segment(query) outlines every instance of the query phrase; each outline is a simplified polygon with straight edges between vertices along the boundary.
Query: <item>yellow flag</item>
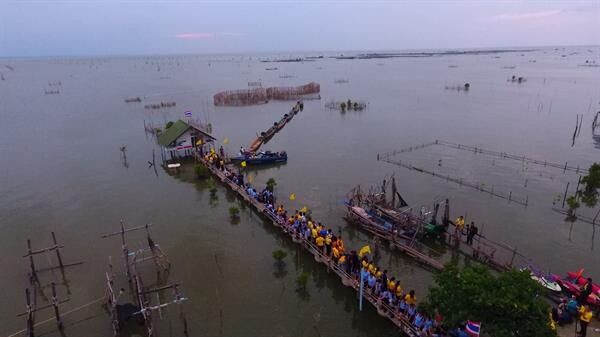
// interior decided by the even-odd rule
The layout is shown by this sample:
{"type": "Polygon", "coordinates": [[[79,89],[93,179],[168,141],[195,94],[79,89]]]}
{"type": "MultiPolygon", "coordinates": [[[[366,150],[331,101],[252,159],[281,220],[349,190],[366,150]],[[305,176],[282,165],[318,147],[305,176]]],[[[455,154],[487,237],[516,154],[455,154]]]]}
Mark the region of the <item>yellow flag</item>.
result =
{"type": "Polygon", "coordinates": [[[367,245],[363,247],[359,250],[358,256],[362,258],[363,256],[367,254],[371,254],[370,246],[368,245],[367,245]]]}
{"type": "Polygon", "coordinates": [[[305,213],[309,212],[308,211],[308,209],[305,205],[304,207],[300,209],[300,212],[305,213]]]}
{"type": "Polygon", "coordinates": [[[246,161],[242,161],[241,163],[241,167],[244,167],[244,169],[247,165],[246,161]]]}
{"type": "Polygon", "coordinates": [[[223,140],[223,144],[226,145],[229,143],[229,140],[226,136],[223,140]]]}
{"type": "Polygon", "coordinates": [[[289,197],[289,199],[293,201],[293,199],[294,201],[296,197],[294,193],[291,193],[289,197]]]}
{"type": "Polygon", "coordinates": [[[196,143],[196,145],[202,145],[203,142],[202,139],[199,139],[196,143]]]}
{"type": "Polygon", "coordinates": [[[214,154],[215,152],[214,148],[211,148],[210,151],[211,154],[214,154]]]}

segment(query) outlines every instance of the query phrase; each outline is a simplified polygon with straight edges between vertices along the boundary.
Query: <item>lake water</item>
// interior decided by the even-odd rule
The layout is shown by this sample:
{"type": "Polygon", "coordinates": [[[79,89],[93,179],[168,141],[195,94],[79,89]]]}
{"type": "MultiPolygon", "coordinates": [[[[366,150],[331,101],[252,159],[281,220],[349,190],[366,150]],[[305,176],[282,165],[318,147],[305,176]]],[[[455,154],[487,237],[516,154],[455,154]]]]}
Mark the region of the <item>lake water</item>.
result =
{"type": "MultiPolygon", "coordinates": [[[[130,227],[152,222],[152,235],[173,262],[168,281],[181,283],[181,290],[190,300],[184,305],[192,336],[397,336],[397,329],[368,306],[359,313],[355,294],[303,252],[249,209],[243,209],[240,222],[231,224],[227,208],[240,202],[218,184],[218,201],[210,201],[207,184],[147,168],[156,142],[144,132],[144,123],[161,125],[191,109],[195,118],[210,122],[218,140],[230,139],[225,148],[234,153],[288,111],[293,102],[275,102],[253,107],[212,107],[212,95],[219,91],[246,88],[249,82],[261,81],[263,86],[298,85],[313,81],[320,83],[322,100],[306,101],[304,110],[263,148],[275,151],[287,150],[288,164],[249,172],[250,179],[259,187],[271,176],[278,182],[276,192],[291,208],[310,207],[315,217],[335,229],[341,227],[347,245],[356,248],[370,241],[368,236],[343,222],[343,198],[357,183],[366,188],[394,173],[400,193],[415,209],[449,197],[452,217],[464,214],[477,223],[487,237],[515,246],[537,266],[560,274],[583,267],[591,276],[600,277],[598,244],[593,225],[582,222],[568,224],[552,208],[569,181],[572,194],[579,175],[561,170],[436,146],[394,156],[397,160],[482,184],[529,201],[527,207],[440,179],[375,160],[378,154],[438,139],[585,168],[600,158],[600,129],[594,138],[590,127],[595,113],[600,110],[600,67],[582,67],[586,60],[599,60],[600,47],[548,48],[527,52],[411,58],[352,60],[323,59],[298,63],[261,63],[258,56],[176,56],[96,58],[0,59],[0,150],[2,163],[0,171],[0,261],[4,272],[0,280],[0,337],[25,327],[25,319],[15,315],[24,311],[28,264],[23,257],[29,237],[35,250],[50,245],[53,230],[62,244],[64,262],[85,261],[67,270],[68,288],[59,284],[59,296],[71,298],[62,311],[68,311],[104,295],[104,274],[111,254],[120,286],[125,286],[118,238],[100,239],[101,234],[118,230],[120,218],[130,227]],[[341,113],[324,107],[328,101],[349,99],[369,102],[366,111],[341,113]],[[288,251],[285,273],[276,273],[271,254],[276,248],[288,251]],[[310,272],[307,294],[296,292],[295,278],[302,271],[310,272]],[[177,101],[177,107],[150,111],[142,106],[159,101],[177,101]],[[582,131],[572,144],[577,115],[583,115],[582,131]],[[127,96],[143,96],[143,103],[124,103],[127,96]],[[471,84],[469,92],[444,88],[471,84]],[[120,146],[126,146],[127,166],[123,164],[120,146]],[[508,81],[514,75],[527,79],[521,84],[508,81]],[[297,196],[295,201],[286,200],[291,192],[297,196]],[[57,89],[59,94],[44,94],[57,89]]],[[[107,312],[97,304],[65,316],[66,336],[112,336],[107,312]]],[[[380,264],[423,298],[431,281],[431,273],[411,261],[384,249],[380,264]]],[[[182,336],[176,308],[170,308],[158,326],[159,336],[182,336]]],[[[143,232],[128,234],[129,246],[140,247],[145,243],[143,232]]],[[[63,282],[60,272],[41,274],[42,283],[63,282]]],[[[38,335],[59,336],[51,322],[38,328],[38,335]]],[[[152,265],[142,267],[148,285],[156,278],[152,265]]],[[[49,257],[42,253],[35,258],[39,267],[47,266],[49,257]]],[[[52,315],[50,310],[38,313],[38,322],[52,315]]],[[[581,210],[593,218],[594,210],[581,210]]]]}

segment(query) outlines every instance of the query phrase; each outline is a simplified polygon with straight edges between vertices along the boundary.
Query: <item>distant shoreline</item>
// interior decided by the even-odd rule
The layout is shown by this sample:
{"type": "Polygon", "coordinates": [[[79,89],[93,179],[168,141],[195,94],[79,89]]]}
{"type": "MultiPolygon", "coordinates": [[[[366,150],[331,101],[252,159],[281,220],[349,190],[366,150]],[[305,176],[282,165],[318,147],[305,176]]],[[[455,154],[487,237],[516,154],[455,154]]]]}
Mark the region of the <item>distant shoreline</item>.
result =
{"type": "Polygon", "coordinates": [[[33,56],[4,56],[0,55],[0,60],[54,59],[101,59],[124,58],[189,57],[196,57],[209,58],[213,57],[226,58],[253,58],[260,59],[266,57],[289,59],[303,58],[314,59],[316,55],[325,55],[325,57],[334,57],[344,55],[399,55],[397,57],[423,57],[447,55],[469,55],[499,53],[516,52],[528,52],[546,49],[585,48],[598,48],[600,45],[573,45],[569,46],[521,46],[477,48],[473,47],[469,48],[443,48],[401,49],[379,50],[368,49],[358,50],[309,50],[301,51],[297,50],[287,51],[242,52],[206,53],[183,53],[145,54],[112,54],[90,55],[55,55],[33,56]]]}

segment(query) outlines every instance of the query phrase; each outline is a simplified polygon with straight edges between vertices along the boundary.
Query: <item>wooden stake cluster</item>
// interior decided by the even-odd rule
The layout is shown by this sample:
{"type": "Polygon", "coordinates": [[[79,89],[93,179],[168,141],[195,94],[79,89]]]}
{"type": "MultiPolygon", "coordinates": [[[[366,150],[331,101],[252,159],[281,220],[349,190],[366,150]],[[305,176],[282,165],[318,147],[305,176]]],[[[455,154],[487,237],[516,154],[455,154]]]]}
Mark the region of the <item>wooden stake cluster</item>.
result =
{"type": "Polygon", "coordinates": [[[26,335],[29,337],[34,337],[35,316],[35,312],[46,309],[53,308],[56,322],[58,329],[62,331],[64,327],[62,322],[59,308],[60,304],[67,302],[70,299],[59,299],[57,295],[56,285],[55,281],[50,283],[52,292],[49,304],[39,307],[37,305],[37,295],[38,291],[45,297],[39,276],[40,272],[49,271],[56,269],[60,269],[62,276],[64,285],[67,286],[67,292],[69,292],[65,272],[66,267],[82,264],[84,262],[79,262],[64,264],[60,250],[65,246],[58,244],[55,233],[51,231],[52,241],[52,245],[48,247],[36,250],[32,249],[31,239],[27,239],[27,253],[22,257],[28,258],[30,270],[29,275],[29,279],[32,290],[28,287],[25,289],[26,301],[26,312],[16,315],[19,316],[27,316],[26,327],[26,335]],[[50,265],[46,268],[37,270],[34,256],[45,253],[48,254],[52,252],[55,253],[58,264],[57,266],[50,265]]]}
{"type": "MultiPolygon", "coordinates": [[[[152,337],[156,336],[154,329],[152,313],[154,311],[158,312],[160,320],[162,317],[162,309],[171,304],[179,304],[188,299],[181,295],[178,289],[178,284],[173,284],[150,289],[147,289],[144,285],[142,277],[138,270],[138,264],[142,262],[152,260],[158,272],[167,272],[170,268],[170,263],[167,256],[160,248],[150,235],[149,228],[152,224],[130,228],[126,228],[122,220],[120,231],[102,235],[102,239],[120,235],[122,243],[122,251],[126,273],[130,287],[134,304],[137,309],[130,317],[139,317],[145,326],[148,337],[152,337]],[[126,244],[125,233],[145,229],[147,237],[148,249],[130,250],[126,244]],[[159,292],[172,288],[174,298],[171,302],[160,303],[159,292]],[[157,304],[152,304],[148,295],[156,293],[157,304]],[[143,256],[148,252],[150,256],[143,256]]],[[[105,290],[106,303],[111,312],[111,318],[114,336],[117,336],[122,327],[120,322],[118,313],[119,307],[118,302],[121,295],[125,290],[121,288],[117,296],[115,289],[112,263],[109,258],[109,270],[106,274],[106,292],[105,290]]],[[[187,322],[181,306],[179,306],[180,310],[180,316],[182,320],[184,328],[184,335],[188,337],[187,322]]]]}

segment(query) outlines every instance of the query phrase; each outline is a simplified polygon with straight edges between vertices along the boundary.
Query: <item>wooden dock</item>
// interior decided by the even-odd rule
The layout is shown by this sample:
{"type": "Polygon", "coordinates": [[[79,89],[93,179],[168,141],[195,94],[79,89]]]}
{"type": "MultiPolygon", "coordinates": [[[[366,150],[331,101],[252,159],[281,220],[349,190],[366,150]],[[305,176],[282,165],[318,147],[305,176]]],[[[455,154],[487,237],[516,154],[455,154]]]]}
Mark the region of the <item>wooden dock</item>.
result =
{"type": "MultiPolygon", "coordinates": [[[[357,292],[357,296],[360,296],[359,282],[356,277],[349,274],[332,261],[329,256],[325,255],[313,242],[306,240],[292,231],[288,231],[283,222],[278,219],[276,215],[268,210],[262,203],[248,195],[245,190],[226,177],[224,173],[216,167],[208,164],[203,158],[197,158],[201,163],[208,167],[211,173],[217,178],[227,187],[236,193],[242,199],[259,213],[273,225],[279,228],[283,233],[288,235],[292,238],[293,242],[300,244],[303,248],[314,256],[315,261],[325,264],[329,270],[333,271],[340,279],[342,284],[353,289],[357,292]]],[[[410,337],[414,337],[418,336],[418,331],[406,317],[398,313],[395,309],[380,301],[366,289],[363,293],[363,297],[376,308],[378,314],[389,319],[394,324],[404,333],[410,337]]]]}

